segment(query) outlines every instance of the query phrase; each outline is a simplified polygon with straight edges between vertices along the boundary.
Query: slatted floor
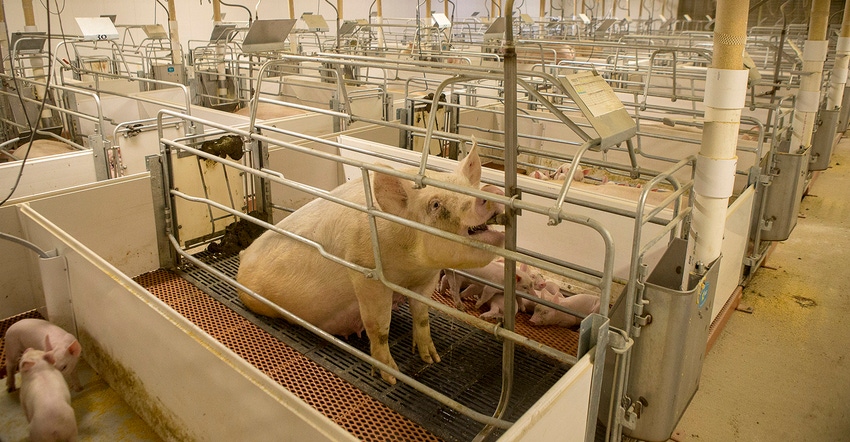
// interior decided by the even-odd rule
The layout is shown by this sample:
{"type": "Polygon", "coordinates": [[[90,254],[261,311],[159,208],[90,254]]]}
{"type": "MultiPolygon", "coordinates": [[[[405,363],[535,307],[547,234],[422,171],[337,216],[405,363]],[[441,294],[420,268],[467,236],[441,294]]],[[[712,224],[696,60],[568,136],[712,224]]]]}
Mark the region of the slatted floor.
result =
{"type": "MultiPolygon", "coordinates": [[[[300,327],[254,314],[244,308],[231,287],[208,273],[192,266],[182,270],[182,276],[163,269],[137,277],[137,281],[166,303],[309,404],[362,440],[386,440],[423,441],[434,440],[471,441],[484,426],[441,405],[404,384],[389,385],[373,374],[370,366],[316,337],[300,327]]],[[[411,318],[406,306],[393,313],[390,341],[392,354],[401,371],[481,413],[491,414],[498,402],[501,385],[501,344],[485,333],[461,323],[432,312],[431,325],[433,339],[442,359],[438,364],[425,364],[411,350],[411,318]]],[[[521,349],[517,351],[514,390],[506,419],[516,420],[567,371],[568,367],[521,349]]],[[[518,315],[517,331],[567,352],[575,353],[578,333],[559,327],[530,327],[527,313],[518,315]]],[[[238,266],[237,257],[216,258],[211,255],[200,255],[219,270],[234,276],[238,266]]],[[[370,352],[365,333],[363,338],[350,337],[346,342],[366,353],[370,352]]],[[[437,298],[448,304],[451,299],[437,294],[437,298]]],[[[501,432],[496,431],[488,438],[493,441],[501,432]]],[[[475,310],[471,302],[465,306],[469,312],[475,310]]]]}

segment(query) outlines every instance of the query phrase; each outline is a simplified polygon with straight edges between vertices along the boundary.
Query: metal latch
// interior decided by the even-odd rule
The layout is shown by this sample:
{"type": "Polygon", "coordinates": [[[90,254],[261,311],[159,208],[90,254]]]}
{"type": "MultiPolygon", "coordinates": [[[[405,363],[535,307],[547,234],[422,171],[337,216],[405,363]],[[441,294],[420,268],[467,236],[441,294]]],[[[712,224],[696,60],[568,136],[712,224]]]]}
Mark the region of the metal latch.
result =
{"type": "Polygon", "coordinates": [[[623,397],[623,402],[621,407],[619,407],[619,414],[618,419],[620,424],[624,427],[630,429],[635,429],[638,419],[640,419],[643,409],[648,406],[648,401],[642,396],[636,401],[632,402],[629,397],[623,397]]]}

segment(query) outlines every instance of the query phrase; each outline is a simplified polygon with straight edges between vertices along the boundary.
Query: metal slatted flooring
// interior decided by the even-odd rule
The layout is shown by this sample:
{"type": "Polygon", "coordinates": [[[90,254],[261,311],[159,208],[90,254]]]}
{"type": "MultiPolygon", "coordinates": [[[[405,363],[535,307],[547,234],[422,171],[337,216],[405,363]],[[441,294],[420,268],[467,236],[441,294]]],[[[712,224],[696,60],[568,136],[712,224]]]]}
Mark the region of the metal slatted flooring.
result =
{"type": "MultiPolygon", "coordinates": [[[[256,315],[241,304],[234,289],[202,269],[187,265],[177,274],[163,269],[140,276],[135,279],[159,298],[318,410],[362,440],[430,440],[471,441],[483,426],[403,384],[389,385],[372,372],[371,366],[329,344],[300,327],[291,325],[285,321],[256,315]]],[[[411,350],[411,318],[406,305],[394,312],[390,334],[391,353],[402,372],[481,413],[492,414],[500,396],[501,384],[501,344],[486,333],[436,313],[431,312],[431,333],[443,361],[436,364],[425,364],[411,350]]],[[[516,420],[567,371],[568,367],[522,349],[517,349],[513,392],[505,419],[516,420]]],[[[527,314],[519,314],[516,331],[573,354],[577,345],[578,333],[559,327],[530,327],[527,314]]],[[[203,251],[198,257],[228,275],[235,276],[238,266],[238,257],[217,257],[203,251]]],[[[352,335],[346,342],[365,353],[369,353],[369,343],[364,333],[362,339],[352,335]]],[[[503,432],[495,430],[488,440],[494,440],[503,432]]],[[[465,307],[471,313],[476,309],[470,300],[465,307]]],[[[451,303],[450,298],[435,294],[442,302],[451,303]]]]}

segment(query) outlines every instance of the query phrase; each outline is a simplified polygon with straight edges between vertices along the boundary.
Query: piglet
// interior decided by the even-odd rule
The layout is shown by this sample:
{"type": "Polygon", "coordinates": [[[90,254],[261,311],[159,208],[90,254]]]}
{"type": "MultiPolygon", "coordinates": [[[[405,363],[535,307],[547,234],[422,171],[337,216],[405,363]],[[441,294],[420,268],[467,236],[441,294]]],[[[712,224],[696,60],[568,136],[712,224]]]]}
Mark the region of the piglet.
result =
{"type": "MultiPolygon", "coordinates": [[[[30,440],[34,442],[49,441],[75,441],[77,437],[77,426],[74,411],[70,404],[70,392],[62,374],[54,365],[56,363],[53,352],[28,348],[21,357],[19,367],[22,379],[20,397],[21,404],[30,425],[29,430],[30,440]]],[[[50,346],[46,341],[45,345],[50,346]]]]}
{"type": "MultiPolygon", "coordinates": [[[[485,286],[460,275],[450,269],[446,269],[439,285],[441,291],[448,289],[457,309],[463,309],[462,299],[479,295],[478,308],[498,291],[490,286],[485,286]]],[[[503,283],[505,269],[503,260],[497,259],[483,267],[465,270],[465,272],[498,285],[503,283]]],[[[516,268],[516,285],[517,291],[532,294],[535,282],[533,278],[519,267],[516,268]]]]}
{"type": "MultiPolygon", "coordinates": [[[[476,304],[476,308],[489,307],[488,311],[479,316],[483,319],[500,319],[504,317],[504,292],[489,286],[485,286],[476,304]]],[[[524,297],[516,296],[516,312],[530,312],[534,310],[537,303],[524,297]]],[[[526,278],[524,285],[518,281],[516,288],[518,292],[523,292],[532,295],[532,297],[539,297],[539,294],[530,286],[529,282],[526,278]]]]}
{"type": "MultiPolygon", "coordinates": [[[[555,170],[552,176],[552,180],[565,180],[569,176],[569,172],[571,167],[571,163],[567,162],[562,164],[559,168],[555,170]]],[[[573,181],[582,181],[584,178],[584,170],[579,166],[573,175],[573,181]]]]}
{"type": "Polygon", "coordinates": [[[527,174],[529,176],[536,179],[545,180],[550,180],[551,178],[548,174],[540,170],[536,170],[527,174]]]}
{"type": "Polygon", "coordinates": [[[74,336],[61,328],[47,321],[39,319],[22,319],[10,326],[5,335],[7,377],[6,379],[7,391],[11,392],[15,390],[15,369],[25,349],[30,348],[47,351],[52,349],[56,367],[75,391],[79,391],[81,386],[74,370],[81,354],[81,346],[74,336]]]}
{"type": "MultiPolygon", "coordinates": [[[[580,318],[568,313],[563,312],[541,304],[537,304],[530,320],[531,324],[536,326],[553,325],[571,327],[581,322],[580,318]]],[[[552,295],[544,295],[544,299],[552,302],[564,307],[577,313],[585,314],[598,313],[600,306],[600,300],[598,296],[587,294],[578,294],[568,297],[564,297],[552,295]]]]}

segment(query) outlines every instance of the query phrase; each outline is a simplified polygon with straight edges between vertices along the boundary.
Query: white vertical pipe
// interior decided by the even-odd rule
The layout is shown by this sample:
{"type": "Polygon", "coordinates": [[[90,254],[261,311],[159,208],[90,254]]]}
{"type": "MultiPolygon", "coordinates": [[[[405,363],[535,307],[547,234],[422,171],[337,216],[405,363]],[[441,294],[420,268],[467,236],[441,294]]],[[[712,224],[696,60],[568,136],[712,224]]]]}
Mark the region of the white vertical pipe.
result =
{"type": "Polygon", "coordinates": [[[850,61],[850,0],[846,0],[845,5],[841,30],[836,47],[836,55],[835,62],[830,80],[830,84],[827,99],[827,105],[826,109],[830,110],[840,108],[843,98],[844,91],[848,74],[848,65],[850,61]]]}
{"type": "Polygon", "coordinates": [[[803,62],[800,86],[795,103],[795,115],[792,125],[792,135],[789,153],[793,153],[804,150],[810,147],[821,94],[822,71],[828,48],[828,42],[826,38],[829,12],[829,0],[814,0],[812,4],[809,33],[803,49],[803,62]]]}
{"type": "Polygon", "coordinates": [[[697,160],[694,187],[695,196],[692,229],[695,262],[707,265],[719,257],[725,225],[728,201],[733,189],[737,159],[736,151],[741,111],[745,103],[748,70],[743,69],[743,51],[745,42],[749,0],[718,0],[712,66],[707,72],[705,91],[705,119],[701,148],[697,160]]]}

